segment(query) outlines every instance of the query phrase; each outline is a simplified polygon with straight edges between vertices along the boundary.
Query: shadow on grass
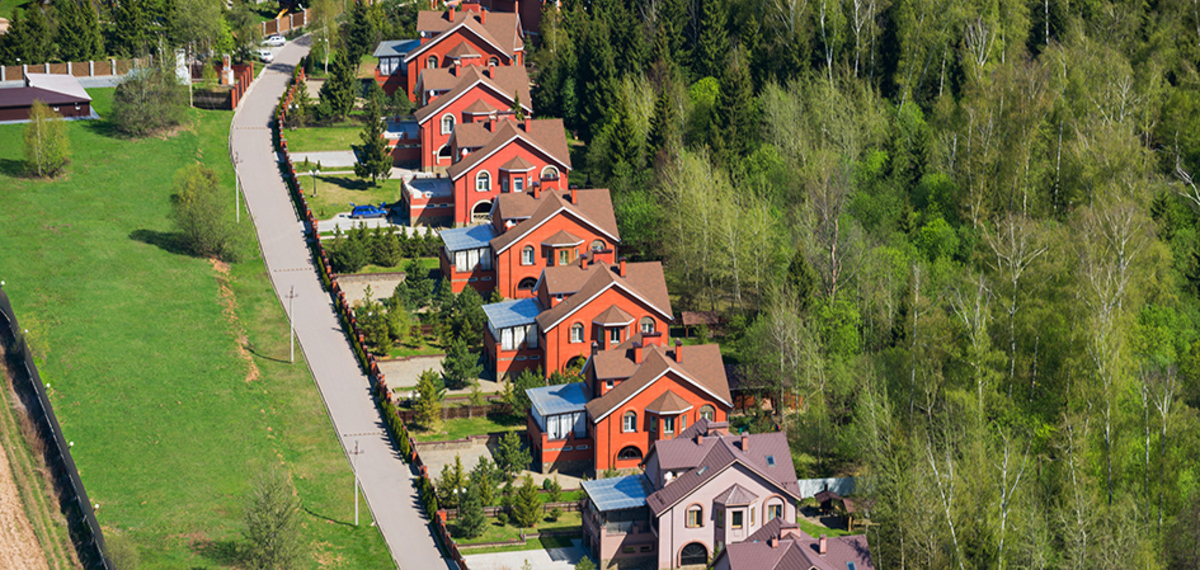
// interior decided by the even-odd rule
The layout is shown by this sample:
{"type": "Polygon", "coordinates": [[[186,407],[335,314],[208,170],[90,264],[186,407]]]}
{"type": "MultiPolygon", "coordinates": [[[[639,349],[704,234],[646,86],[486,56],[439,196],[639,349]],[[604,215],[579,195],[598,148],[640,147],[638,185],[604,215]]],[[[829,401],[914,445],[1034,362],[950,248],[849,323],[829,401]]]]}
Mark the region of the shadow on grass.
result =
{"type": "Polygon", "coordinates": [[[181,255],[192,256],[191,250],[187,248],[180,233],[174,232],[163,232],[146,229],[137,229],[130,233],[129,238],[133,240],[152,245],[171,253],[181,255]]]}
{"type": "Polygon", "coordinates": [[[95,134],[110,138],[126,140],[131,138],[120,132],[112,121],[103,119],[97,120],[81,121],[85,129],[95,134]]]}
{"type": "Polygon", "coordinates": [[[311,516],[332,523],[352,528],[356,525],[350,522],[334,519],[316,512],[306,506],[302,508],[304,512],[311,516]]]}
{"type": "Polygon", "coordinates": [[[24,160],[4,159],[0,159],[0,173],[15,178],[26,177],[26,166],[24,160]]]}
{"type": "Polygon", "coordinates": [[[262,359],[280,363],[288,364],[290,361],[264,354],[257,349],[252,343],[246,343],[245,348],[252,354],[262,359]]]}
{"type": "Polygon", "coordinates": [[[346,176],[317,176],[321,182],[349,190],[364,191],[372,187],[370,182],[346,176]]]}
{"type": "Polygon", "coordinates": [[[243,566],[247,558],[245,547],[235,540],[229,540],[211,541],[206,540],[193,543],[192,551],[217,565],[239,567],[243,566]]]}

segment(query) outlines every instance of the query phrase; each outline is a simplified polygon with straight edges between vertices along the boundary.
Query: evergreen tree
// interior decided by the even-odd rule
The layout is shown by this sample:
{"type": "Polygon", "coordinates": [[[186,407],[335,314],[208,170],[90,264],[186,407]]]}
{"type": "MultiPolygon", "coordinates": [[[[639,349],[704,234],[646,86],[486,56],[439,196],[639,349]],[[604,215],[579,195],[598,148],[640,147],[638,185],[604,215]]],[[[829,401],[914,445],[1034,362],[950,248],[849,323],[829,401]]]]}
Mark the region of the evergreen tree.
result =
{"type": "Polygon", "coordinates": [[[523,470],[527,469],[532,459],[530,451],[522,446],[521,440],[516,432],[508,432],[501,440],[495,454],[497,468],[507,481],[511,481],[516,474],[523,470]]]}
{"type": "Polygon", "coordinates": [[[487,523],[483,508],[480,485],[472,481],[460,503],[456,528],[461,535],[467,538],[475,538],[481,535],[485,529],[487,523]]]}
{"type": "Polygon", "coordinates": [[[103,42],[101,37],[96,9],[90,0],[82,0],[82,5],[75,0],[55,0],[55,7],[58,25],[55,40],[58,45],[59,56],[63,61],[82,62],[100,59],[104,55],[103,42]]]}
{"type": "Polygon", "coordinates": [[[357,93],[356,64],[352,63],[352,58],[339,54],[332,66],[331,75],[322,86],[319,95],[322,104],[328,102],[330,109],[330,115],[337,120],[344,118],[352,111],[357,93]]]}
{"type": "Polygon", "coordinates": [[[534,484],[531,476],[527,474],[524,479],[522,484],[517,490],[517,494],[513,502],[512,515],[518,526],[528,528],[534,527],[540,517],[542,505],[538,491],[534,484]]]}
{"type": "Polygon", "coordinates": [[[370,13],[370,8],[361,0],[355,0],[354,5],[351,9],[348,21],[343,26],[344,37],[343,42],[344,53],[355,68],[365,55],[369,53],[374,45],[377,32],[377,25],[370,13]]]}
{"type": "Polygon", "coordinates": [[[664,83],[656,98],[654,111],[651,117],[651,128],[647,142],[650,152],[656,153],[672,145],[677,145],[681,143],[680,114],[677,106],[674,101],[674,83],[669,81],[664,83]]]}
{"type": "Polygon", "coordinates": [[[112,11],[112,40],[114,51],[128,57],[136,57],[148,53],[153,42],[150,24],[155,14],[149,4],[149,0],[121,0],[112,11]]]}
{"type": "Polygon", "coordinates": [[[483,368],[478,356],[470,351],[465,340],[456,337],[452,342],[443,361],[443,374],[446,385],[453,389],[458,389],[477,384],[477,379],[483,368]]]}
{"type": "MultiPolygon", "coordinates": [[[[418,309],[425,307],[430,301],[433,291],[434,282],[428,276],[428,272],[418,259],[412,259],[405,265],[405,283],[407,283],[409,294],[409,306],[418,309]]],[[[449,287],[441,287],[448,291],[449,287]]]]}
{"type": "Polygon", "coordinates": [[[50,22],[39,1],[26,4],[25,10],[15,10],[8,32],[0,37],[0,59],[6,65],[49,63],[53,57],[53,40],[50,22]]]}
{"type": "Polygon", "coordinates": [[[455,338],[464,340],[470,346],[478,346],[482,341],[482,332],[487,323],[487,318],[482,308],[483,302],[482,298],[474,288],[467,286],[455,299],[452,311],[452,331],[455,338]]]}
{"type": "Polygon", "coordinates": [[[470,477],[470,483],[479,494],[480,501],[482,506],[492,506],[495,498],[495,486],[499,478],[499,474],[495,465],[488,456],[485,455],[480,457],[475,467],[471,472],[470,477]]]}
{"type": "Polygon", "coordinates": [[[248,496],[245,508],[243,536],[249,543],[246,562],[252,568],[275,570],[294,568],[302,559],[305,547],[300,520],[300,501],[286,473],[273,467],[259,473],[248,496]]]}
{"type": "Polygon", "coordinates": [[[439,375],[432,370],[426,370],[420,374],[417,386],[417,398],[414,406],[416,414],[416,422],[429,431],[434,431],[440,428],[442,403],[445,393],[445,389],[439,375]]]}
{"type": "Polygon", "coordinates": [[[354,166],[356,176],[370,180],[373,187],[379,181],[390,177],[393,162],[386,139],[384,138],[385,124],[383,116],[385,101],[383,91],[376,82],[370,80],[367,101],[364,108],[364,127],[360,135],[362,142],[359,152],[359,160],[354,166]]]}
{"type": "Polygon", "coordinates": [[[693,71],[700,77],[719,77],[722,73],[722,68],[729,52],[729,43],[727,35],[728,3],[722,0],[698,0],[701,6],[700,23],[700,35],[693,56],[693,71]]]}
{"type": "Polygon", "coordinates": [[[467,477],[460,456],[456,454],[454,465],[444,465],[437,485],[439,504],[444,508],[452,509],[458,507],[460,496],[467,491],[467,477]]]}
{"type": "Polygon", "coordinates": [[[727,64],[723,67],[715,110],[716,120],[714,125],[712,147],[717,150],[719,161],[728,168],[749,153],[751,146],[758,137],[757,119],[754,107],[754,98],[750,75],[745,60],[745,52],[739,47],[731,53],[727,64]]]}
{"type": "Polygon", "coordinates": [[[612,44],[607,22],[598,6],[592,20],[587,26],[578,64],[577,83],[577,93],[583,94],[580,104],[580,129],[582,138],[590,142],[608,120],[609,110],[615,102],[615,83],[617,75],[612,44]]]}

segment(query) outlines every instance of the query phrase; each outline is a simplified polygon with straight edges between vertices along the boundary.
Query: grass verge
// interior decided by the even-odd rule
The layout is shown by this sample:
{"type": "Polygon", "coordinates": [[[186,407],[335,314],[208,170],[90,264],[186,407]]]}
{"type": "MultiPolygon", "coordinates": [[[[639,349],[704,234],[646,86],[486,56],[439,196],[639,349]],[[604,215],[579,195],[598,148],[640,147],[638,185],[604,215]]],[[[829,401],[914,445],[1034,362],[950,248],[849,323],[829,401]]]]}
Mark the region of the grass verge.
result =
{"type": "Polygon", "coordinates": [[[523,544],[518,545],[487,547],[464,549],[461,551],[464,556],[483,554],[536,550],[544,550],[554,548],[568,548],[573,546],[573,540],[579,540],[578,538],[564,537],[539,537],[541,538],[528,540],[523,544]]]}
{"type": "MultiPolygon", "coordinates": [[[[458,544],[475,544],[515,540],[520,538],[521,529],[511,525],[500,525],[496,519],[488,519],[484,533],[477,537],[470,539],[455,539],[458,544]]],[[[549,518],[544,518],[539,521],[537,527],[533,529],[527,529],[531,532],[540,531],[564,531],[581,529],[581,513],[577,512],[563,513],[557,521],[550,521],[549,518]]]]}
{"type": "MultiPolygon", "coordinates": [[[[287,139],[289,151],[294,154],[299,153],[326,151],[351,151],[352,146],[361,144],[360,134],[364,128],[360,122],[352,120],[347,120],[327,126],[313,126],[284,131],[283,136],[287,139]]],[[[301,167],[297,164],[298,173],[301,167]]]]}
{"type": "Polygon", "coordinates": [[[422,432],[410,431],[416,441],[420,442],[453,440],[465,438],[470,435],[479,435],[498,432],[515,431],[524,429],[526,423],[521,419],[512,417],[505,414],[492,414],[487,417],[460,418],[443,420],[441,430],[437,432],[422,432]]]}
{"type": "MultiPolygon", "coordinates": [[[[214,168],[227,187],[234,188],[227,141],[231,112],[192,110],[188,127],[168,136],[131,140],[116,137],[105,121],[73,122],[66,125],[74,156],[65,176],[50,182],[19,177],[22,125],[0,125],[0,198],[6,217],[0,231],[0,274],[35,347],[44,380],[52,385],[50,396],[90,496],[100,507],[96,514],[102,526],[135,544],[143,568],[243,567],[242,512],[251,478],[269,463],[288,468],[303,506],[301,524],[307,555],[301,568],[382,568],[393,564],[379,531],[368,523],[353,527],[353,478],[305,362],[288,363],[287,320],[271,286],[248,219],[243,219],[246,260],[228,268],[183,254],[169,217],[172,179],[177,168],[198,160],[214,168]]],[[[92,91],[101,102],[112,92],[92,91]]]]}
{"type": "Polygon", "coordinates": [[[386,179],[373,186],[351,174],[323,175],[316,176],[298,176],[310,208],[318,219],[326,220],[341,212],[348,212],[352,211],[351,202],[358,205],[371,204],[378,205],[381,201],[390,204],[401,201],[404,183],[399,179],[386,179]]]}

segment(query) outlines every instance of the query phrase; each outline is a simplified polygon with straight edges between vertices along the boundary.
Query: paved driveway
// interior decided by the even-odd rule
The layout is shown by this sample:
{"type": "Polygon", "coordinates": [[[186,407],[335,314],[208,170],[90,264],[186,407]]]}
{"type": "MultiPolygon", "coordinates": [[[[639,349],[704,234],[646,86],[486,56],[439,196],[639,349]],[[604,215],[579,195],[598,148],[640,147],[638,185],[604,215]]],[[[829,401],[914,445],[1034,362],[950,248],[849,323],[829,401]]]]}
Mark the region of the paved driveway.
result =
{"type": "Polygon", "coordinates": [[[574,539],[572,547],[487,554],[463,556],[465,561],[471,570],[520,570],[528,559],[532,568],[539,570],[572,570],[577,563],[586,555],[581,539],[574,539]]]}
{"type": "Polygon", "coordinates": [[[345,151],[322,151],[303,153],[292,153],[292,159],[297,168],[298,174],[300,169],[299,164],[307,160],[314,165],[319,161],[323,169],[344,168],[352,168],[357,162],[357,158],[355,152],[351,150],[345,151]]]}
{"type": "Polygon", "coordinates": [[[245,201],[259,237],[263,255],[277,296],[286,310],[289,304],[282,297],[295,292],[293,320],[300,345],[345,452],[359,444],[363,452],[356,460],[369,515],[363,525],[374,519],[398,568],[413,570],[453,568],[446,560],[442,559],[427,521],[419,506],[414,475],[390,443],[370,395],[369,383],[356,362],[334,310],[331,295],[322,289],[306,243],[306,237],[277,167],[279,158],[272,147],[269,126],[273,110],[289,79],[293,67],[308,50],[303,39],[281,48],[275,60],[253,85],[234,117],[230,138],[231,150],[242,162],[237,172],[243,183],[245,201]]]}

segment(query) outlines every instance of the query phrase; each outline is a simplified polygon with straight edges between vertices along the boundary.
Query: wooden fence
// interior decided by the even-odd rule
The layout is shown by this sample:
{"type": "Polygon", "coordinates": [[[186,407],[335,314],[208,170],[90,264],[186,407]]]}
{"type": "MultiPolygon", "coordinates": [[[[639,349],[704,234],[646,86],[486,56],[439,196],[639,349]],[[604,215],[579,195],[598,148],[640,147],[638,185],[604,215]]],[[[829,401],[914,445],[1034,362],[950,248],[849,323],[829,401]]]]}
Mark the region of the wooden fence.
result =
{"type": "Polygon", "coordinates": [[[99,61],[29,64],[13,66],[0,66],[0,81],[14,81],[23,80],[27,73],[38,73],[64,75],[71,75],[78,78],[95,77],[107,77],[125,75],[129,70],[142,65],[149,65],[151,58],[121,60],[113,59],[99,61]]]}
{"type": "MultiPolygon", "coordinates": [[[[479,417],[485,417],[495,411],[502,411],[506,406],[502,404],[489,404],[481,406],[443,406],[441,410],[441,416],[443,420],[450,419],[457,419],[479,417]]],[[[415,411],[411,410],[397,410],[398,415],[405,423],[412,423],[415,419],[415,411]]]]}
{"type": "Polygon", "coordinates": [[[308,23],[307,9],[300,12],[286,15],[260,24],[260,30],[261,36],[265,37],[276,34],[283,34],[304,27],[308,23]]]}
{"type": "MultiPolygon", "coordinates": [[[[583,512],[583,500],[580,501],[573,501],[550,503],[546,503],[542,505],[542,510],[543,514],[548,514],[555,508],[559,508],[563,513],[574,512],[583,512]]],[[[495,517],[501,513],[506,513],[511,512],[511,507],[495,506],[483,507],[484,516],[489,517],[495,517]]],[[[438,512],[445,517],[445,521],[451,521],[458,518],[458,509],[443,509],[438,512]]]]}

